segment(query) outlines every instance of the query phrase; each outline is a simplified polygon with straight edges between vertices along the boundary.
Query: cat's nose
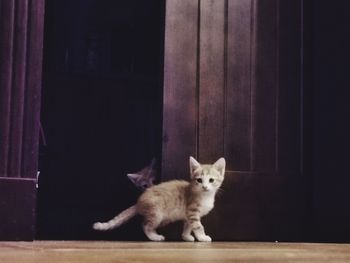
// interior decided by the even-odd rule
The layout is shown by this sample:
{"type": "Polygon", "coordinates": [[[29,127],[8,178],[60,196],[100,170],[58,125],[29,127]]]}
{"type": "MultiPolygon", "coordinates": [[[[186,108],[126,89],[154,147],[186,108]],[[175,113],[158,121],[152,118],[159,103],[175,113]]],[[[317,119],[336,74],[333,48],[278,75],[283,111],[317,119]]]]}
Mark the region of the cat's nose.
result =
{"type": "Polygon", "coordinates": [[[202,188],[203,190],[207,191],[209,189],[208,186],[203,185],[202,188]]]}

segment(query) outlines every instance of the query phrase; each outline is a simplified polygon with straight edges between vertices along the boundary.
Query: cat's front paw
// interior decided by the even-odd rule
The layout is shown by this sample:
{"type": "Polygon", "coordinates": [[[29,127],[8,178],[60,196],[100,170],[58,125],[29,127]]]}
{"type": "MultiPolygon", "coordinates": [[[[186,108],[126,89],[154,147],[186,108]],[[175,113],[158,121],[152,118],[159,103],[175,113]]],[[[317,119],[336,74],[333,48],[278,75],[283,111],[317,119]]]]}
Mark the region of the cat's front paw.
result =
{"type": "Polygon", "coordinates": [[[211,242],[212,240],[210,236],[206,235],[200,235],[202,236],[198,236],[197,239],[198,241],[203,242],[211,242]]]}
{"type": "Polygon", "coordinates": [[[191,235],[182,235],[182,239],[185,241],[190,242],[194,242],[195,240],[195,238],[191,235]]]}

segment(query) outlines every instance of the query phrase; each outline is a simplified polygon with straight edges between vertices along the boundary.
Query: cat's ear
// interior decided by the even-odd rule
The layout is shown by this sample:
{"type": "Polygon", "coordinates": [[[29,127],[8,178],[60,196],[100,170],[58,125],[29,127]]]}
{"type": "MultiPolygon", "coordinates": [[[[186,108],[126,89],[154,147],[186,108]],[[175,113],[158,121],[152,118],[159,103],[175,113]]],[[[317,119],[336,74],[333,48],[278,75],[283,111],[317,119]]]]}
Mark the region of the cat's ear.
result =
{"type": "Polygon", "coordinates": [[[225,170],[226,162],[224,158],[221,158],[217,160],[213,165],[216,170],[220,172],[219,173],[223,176],[224,176],[225,170]]]}
{"type": "Polygon", "coordinates": [[[194,159],[191,155],[189,159],[190,167],[190,169],[191,177],[195,171],[202,166],[200,164],[195,158],[194,159]]]}
{"type": "Polygon", "coordinates": [[[137,181],[137,179],[141,176],[139,174],[127,174],[127,176],[135,185],[137,181]]]}

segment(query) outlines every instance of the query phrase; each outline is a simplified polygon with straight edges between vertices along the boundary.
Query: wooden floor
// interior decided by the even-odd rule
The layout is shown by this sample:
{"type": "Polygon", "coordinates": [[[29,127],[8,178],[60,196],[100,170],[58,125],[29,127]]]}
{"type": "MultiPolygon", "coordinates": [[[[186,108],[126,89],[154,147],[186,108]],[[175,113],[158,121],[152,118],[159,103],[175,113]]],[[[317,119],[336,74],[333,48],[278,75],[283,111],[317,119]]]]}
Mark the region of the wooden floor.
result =
{"type": "Polygon", "coordinates": [[[99,263],[109,262],[113,263],[136,262],[150,262],[154,263],[161,262],[173,263],[188,262],[199,262],[203,263],[208,262],[218,262],[222,263],[229,262],[350,262],[350,245],[338,244],[265,243],[237,243],[231,242],[195,243],[176,243],[166,242],[162,243],[148,242],[90,242],[36,241],[34,242],[0,242],[0,263],[6,263],[11,262],[22,263],[46,263],[67,262],[72,263],[79,262],[90,263],[94,262],[99,263]]]}

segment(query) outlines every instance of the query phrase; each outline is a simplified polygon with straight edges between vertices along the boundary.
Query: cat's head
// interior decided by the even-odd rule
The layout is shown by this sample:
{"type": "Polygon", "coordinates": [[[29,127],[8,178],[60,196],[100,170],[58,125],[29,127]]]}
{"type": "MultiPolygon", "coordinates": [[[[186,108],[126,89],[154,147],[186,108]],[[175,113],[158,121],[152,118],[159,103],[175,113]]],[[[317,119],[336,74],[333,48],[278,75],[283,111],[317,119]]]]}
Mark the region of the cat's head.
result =
{"type": "Polygon", "coordinates": [[[191,156],[189,160],[190,164],[190,168],[191,178],[192,189],[198,192],[216,192],[220,187],[224,179],[225,169],[226,163],[224,158],[220,158],[213,164],[201,164],[191,156]]]}
{"type": "Polygon", "coordinates": [[[155,158],[153,158],[151,163],[146,167],[139,171],[135,173],[131,173],[127,174],[127,177],[133,182],[136,187],[142,190],[144,190],[154,185],[156,180],[156,162],[155,158]]]}

